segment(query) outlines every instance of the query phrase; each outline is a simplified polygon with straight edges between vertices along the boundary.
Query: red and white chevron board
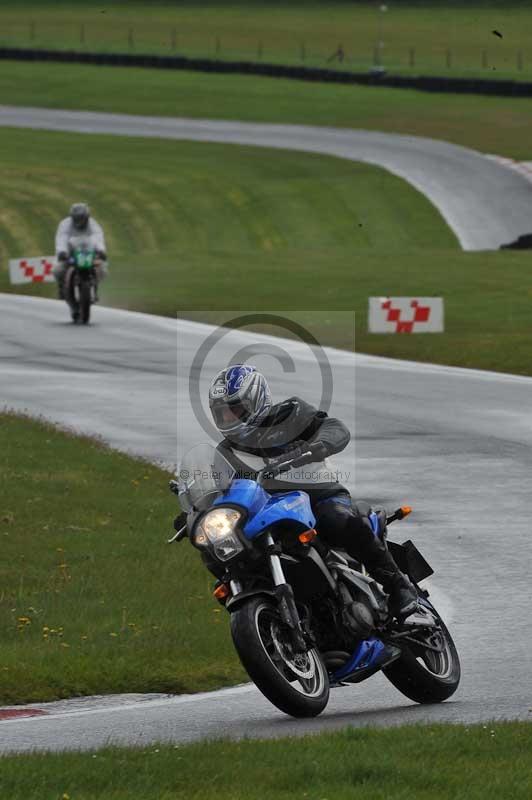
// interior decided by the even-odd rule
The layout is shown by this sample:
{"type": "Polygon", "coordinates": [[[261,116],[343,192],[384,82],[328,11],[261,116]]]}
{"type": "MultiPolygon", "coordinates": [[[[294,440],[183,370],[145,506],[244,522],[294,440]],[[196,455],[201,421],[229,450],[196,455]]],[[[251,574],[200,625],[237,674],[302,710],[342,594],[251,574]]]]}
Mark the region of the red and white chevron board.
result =
{"type": "Polygon", "coordinates": [[[55,255],[40,257],[13,259],[9,261],[9,266],[10,280],[11,284],[44,283],[50,283],[54,281],[52,271],[56,263],[55,255]]]}
{"type": "Polygon", "coordinates": [[[369,297],[368,328],[370,333],[440,333],[444,331],[443,299],[439,297],[369,297]]]}

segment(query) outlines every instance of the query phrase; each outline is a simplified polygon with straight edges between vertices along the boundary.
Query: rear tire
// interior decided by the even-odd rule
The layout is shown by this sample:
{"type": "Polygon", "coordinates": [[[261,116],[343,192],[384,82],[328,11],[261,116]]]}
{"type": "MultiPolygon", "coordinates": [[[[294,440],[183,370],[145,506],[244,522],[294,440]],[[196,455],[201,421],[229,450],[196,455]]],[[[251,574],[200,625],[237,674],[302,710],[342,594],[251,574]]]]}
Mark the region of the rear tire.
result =
{"type": "Polygon", "coordinates": [[[432,611],[437,618],[438,628],[431,645],[438,643],[442,652],[439,654],[419,646],[407,644],[401,645],[402,653],[401,657],[389,666],[383,669],[384,674],[397,689],[408,698],[420,704],[439,703],[451,697],[458,687],[461,675],[460,661],[456,647],[447,628],[431,604],[424,600],[421,602],[432,611]]]}
{"type": "Polygon", "coordinates": [[[90,320],[91,302],[92,302],[91,291],[91,286],[89,280],[80,280],[79,291],[80,300],[79,304],[80,308],[80,321],[84,324],[88,324],[90,320]]]}
{"type": "Polygon", "coordinates": [[[237,608],[231,615],[231,629],[233,641],[240,659],[249,676],[267,699],[283,712],[294,717],[314,717],[321,713],[327,705],[329,696],[329,677],[318,650],[312,649],[303,656],[294,656],[285,630],[276,605],[262,596],[252,598],[237,608]],[[298,673],[291,671],[291,665],[298,673]]]}

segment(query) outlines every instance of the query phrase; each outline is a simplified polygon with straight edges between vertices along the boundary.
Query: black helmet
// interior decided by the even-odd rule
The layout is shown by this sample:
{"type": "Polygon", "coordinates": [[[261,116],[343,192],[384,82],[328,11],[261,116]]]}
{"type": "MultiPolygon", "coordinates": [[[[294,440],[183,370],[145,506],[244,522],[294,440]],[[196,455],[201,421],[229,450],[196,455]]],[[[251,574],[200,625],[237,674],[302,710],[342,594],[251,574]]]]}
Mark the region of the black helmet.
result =
{"type": "Polygon", "coordinates": [[[71,206],[70,214],[74,227],[79,230],[85,229],[88,223],[90,215],[90,210],[88,205],[84,203],[76,203],[71,206]]]}

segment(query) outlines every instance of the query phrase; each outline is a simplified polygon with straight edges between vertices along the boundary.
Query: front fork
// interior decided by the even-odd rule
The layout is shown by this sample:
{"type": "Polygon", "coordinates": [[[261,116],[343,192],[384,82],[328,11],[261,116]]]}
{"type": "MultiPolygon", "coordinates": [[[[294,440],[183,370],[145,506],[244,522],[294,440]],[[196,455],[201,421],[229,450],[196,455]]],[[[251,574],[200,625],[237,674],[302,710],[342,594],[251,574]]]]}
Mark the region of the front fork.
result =
{"type": "Polygon", "coordinates": [[[272,536],[268,533],[265,538],[266,548],[275,589],[275,596],[277,600],[280,614],[283,621],[289,629],[293,648],[296,653],[306,653],[309,648],[296,605],[292,587],[286,582],[280,558],[281,549],[274,541],[272,536]]]}

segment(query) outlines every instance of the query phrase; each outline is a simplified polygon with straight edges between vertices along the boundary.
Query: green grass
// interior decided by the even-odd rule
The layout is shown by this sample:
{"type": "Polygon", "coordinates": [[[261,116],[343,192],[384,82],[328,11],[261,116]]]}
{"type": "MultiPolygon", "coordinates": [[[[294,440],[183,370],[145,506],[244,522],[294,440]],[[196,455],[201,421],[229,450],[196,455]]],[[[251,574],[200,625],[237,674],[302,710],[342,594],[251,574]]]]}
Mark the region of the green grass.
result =
{"type": "MultiPolygon", "coordinates": [[[[216,321],[225,309],[308,310],[324,344],[352,347],[351,325],[330,326],[331,311],[356,311],[356,347],[361,352],[531,374],[530,351],[532,342],[530,256],[525,252],[462,253],[438,214],[424,198],[398,179],[376,168],[331,158],[253,148],[191,143],[119,138],[1,130],[0,135],[0,205],[2,262],[10,255],[48,254],[56,223],[71,200],[86,196],[107,230],[112,272],[102,287],[102,301],[108,304],[160,314],[216,321]],[[380,336],[367,334],[366,311],[368,296],[411,294],[445,296],[447,333],[427,336],[380,336]],[[19,170],[19,152],[25,151],[25,169],[19,170]]],[[[54,296],[54,286],[30,287],[27,292],[54,296]]],[[[9,290],[6,271],[0,271],[0,290],[9,290]]]]}
{"type": "MultiPolygon", "coordinates": [[[[0,261],[5,263],[9,255],[40,254],[51,249],[57,221],[67,213],[72,198],[85,197],[106,227],[109,250],[114,260],[121,260],[120,285],[125,289],[137,273],[126,265],[141,254],[144,280],[149,283],[161,256],[175,260],[173,275],[185,278],[191,253],[202,257],[208,271],[210,254],[229,252],[237,261],[235,267],[248,266],[251,252],[274,253],[290,247],[327,252],[338,247],[355,251],[364,246],[399,253],[406,248],[457,247],[454,237],[429,201],[402,181],[379,168],[337,159],[295,152],[201,143],[68,134],[0,129],[0,261]],[[22,170],[20,152],[25,152],[22,170]]],[[[212,285],[204,291],[220,291],[212,285]]]]}
{"type": "MultiPolygon", "coordinates": [[[[1,562],[0,567],[0,705],[81,695],[120,692],[195,692],[234,683],[244,678],[230,641],[225,617],[210,595],[213,582],[192,547],[165,544],[177,506],[167,488],[169,475],[161,469],[107,449],[95,441],[73,436],[44,424],[4,413],[0,415],[0,483],[2,490],[0,517],[1,562]]],[[[1,776],[2,797],[11,797],[1,776]]]]}
{"type": "Polygon", "coordinates": [[[269,741],[207,742],[186,746],[158,745],[136,750],[109,748],[96,753],[10,756],[0,758],[0,778],[5,796],[13,800],[120,800],[173,800],[177,798],[217,800],[221,795],[236,800],[364,800],[369,797],[382,800],[529,800],[532,777],[532,763],[529,756],[532,745],[532,725],[525,723],[493,723],[486,725],[462,726],[412,726],[386,730],[356,729],[310,737],[269,741]]]}
{"type": "Polygon", "coordinates": [[[380,3],[305,2],[235,3],[124,3],[115,1],[103,4],[50,2],[1,3],[0,8],[0,45],[63,48],[97,51],[147,52],[238,60],[260,60],[277,63],[335,66],[329,59],[341,43],[345,53],[342,69],[367,70],[373,63],[382,62],[390,71],[405,74],[439,74],[528,79],[532,78],[532,55],[529,45],[532,28],[532,10],[525,4],[508,4],[390,3],[385,13],[379,11],[380,3]],[[496,37],[492,30],[498,30],[503,38],[496,37]]]}
{"type": "Polygon", "coordinates": [[[518,99],[430,93],[408,90],[315,84],[286,80],[234,75],[211,75],[189,72],[37,63],[0,62],[0,104],[24,105],[99,111],[272,122],[284,122],[360,128],[412,134],[450,141],[490,153],[495,153],[523,160],[532,159],[532,103],[526,99],[518,99]]]}

